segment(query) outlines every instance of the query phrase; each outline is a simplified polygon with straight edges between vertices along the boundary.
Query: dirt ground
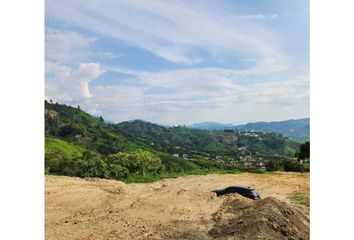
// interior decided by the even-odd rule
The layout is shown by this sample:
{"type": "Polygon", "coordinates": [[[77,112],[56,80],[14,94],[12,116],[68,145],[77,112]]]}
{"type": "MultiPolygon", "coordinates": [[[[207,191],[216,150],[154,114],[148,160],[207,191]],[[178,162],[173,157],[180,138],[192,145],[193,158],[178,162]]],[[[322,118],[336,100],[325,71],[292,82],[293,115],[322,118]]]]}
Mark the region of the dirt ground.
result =
{"type": "MultiPolygon", "coordinates": [[[[269,239],[306,239],[309,231],[309,208],[290,203],[289,197],[293,191],[309,193],[309,175],[297,173],[259,174],[244,173],[238,174],[188,176],[164,180],[147,184],[125,184],[119,181],[99,179],[84,179],[60,176],[46,176],[45,187],[45,219],[46,239],[165,239],[250,239],[222,226],[226,223],[235,229],[237,224],[243,224],[248,217],[247,213],[253,214],[257,211],[263,211],[258,219],[254,219],[254,232],[260,234],[261,225],[273,227],[274,231],[279,231],[280,235],[269,235],[269,239]],[[211,190],[236,184],[253,186],[260,194],[264,202],[252,201],[239,196],[227,196],[217,197],[211,190]],[[289,227],[293,222],[298,224],[293,226],[289,227]],[[237,222],[231,222],[232,218],[237,222]]],[[[248,225],[243,225],[246,232],[248,225]]],[[[262,239],[268,239],[264,235],[262,239]]]]}

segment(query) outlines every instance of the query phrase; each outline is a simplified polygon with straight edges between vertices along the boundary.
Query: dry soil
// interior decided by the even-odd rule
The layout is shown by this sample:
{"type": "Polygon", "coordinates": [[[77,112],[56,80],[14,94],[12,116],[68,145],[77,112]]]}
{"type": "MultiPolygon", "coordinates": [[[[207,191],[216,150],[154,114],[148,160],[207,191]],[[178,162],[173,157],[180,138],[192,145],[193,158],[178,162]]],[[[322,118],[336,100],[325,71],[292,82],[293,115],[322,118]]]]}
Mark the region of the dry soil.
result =
{"type": "Polygon", "coordinates": [[[46,239],[90,239],[94,240],[105,239],[250,239],[308,239],[309,229],[309,211],[307,207],[290,203],[289,197],[293,191],[309,193],[309,175],[297,173],[257,174],[244,173],[239,174],[188,176],[164,180],[147,184],[125,184],[119,181],[99,179],[87,179],[59,176],[46,176],[45,189],[46,193],[45,220],[46,239]],[[211,190],[237,184],[253,186],[261,195],[262,200],[256,202],[237,195],[217,197],[211,190]]]}

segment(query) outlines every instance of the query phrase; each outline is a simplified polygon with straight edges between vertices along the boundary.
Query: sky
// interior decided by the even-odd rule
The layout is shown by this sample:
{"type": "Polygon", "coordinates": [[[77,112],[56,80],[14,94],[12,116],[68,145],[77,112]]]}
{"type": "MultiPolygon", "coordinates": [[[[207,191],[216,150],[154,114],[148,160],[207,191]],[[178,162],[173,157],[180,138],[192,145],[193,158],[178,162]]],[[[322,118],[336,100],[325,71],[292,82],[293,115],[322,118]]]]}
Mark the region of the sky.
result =
{"type": "Polygon", "coordinates": [[[80,105],[81,109],[95,116],[102,116],[106,120],[117,122],[135,119],[141,119],[152,122],[171,125],[188,124],[199,122],[215,122],[239,124],[260,121],[274,121],[309,117],[309,2],[302,0],[197,0],[191,1],[156,0],[45,0],[45,99],[73,106],[80,105]]]}

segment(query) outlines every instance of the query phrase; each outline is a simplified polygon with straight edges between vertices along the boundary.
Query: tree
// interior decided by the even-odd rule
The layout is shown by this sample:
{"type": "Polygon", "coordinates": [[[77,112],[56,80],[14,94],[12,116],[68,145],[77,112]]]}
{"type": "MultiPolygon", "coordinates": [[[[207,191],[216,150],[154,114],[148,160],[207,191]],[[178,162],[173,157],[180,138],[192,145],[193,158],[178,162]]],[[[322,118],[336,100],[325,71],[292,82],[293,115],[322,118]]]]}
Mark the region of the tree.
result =
{"type": "Polygon", "coordinates": [[[295,155],[299,158],[297,159],[300,160],[309,159],[310,157],[310,142],[308,141],[300,145],[300,152],[295,155]]]}
{"type": "Polygon", "coordinates": [[[73,123],[66,125],[62,127],[60,134],[64,137],[69,136],[73,136],[78,134],[84,136],[86,133],[86,131],[83,125],[78,124],[74,123],[73,123]]]}
{"type": "Polygon", "coordinates": [[[82,156],[74,160],[80,170],[80,177],[92,177],[107,178],[109,175],[107,168],[107,165],[102,156],[94,152],[89,151],[85,151],[82,156]]]}
{"type": "Polygon", "coordinates": [[[141,149],[128,153],[121,152],[116,154],[112,154],[108,156],[108,164],[119,165],[128,169],[130,173],[145,176],[149,173],[149,174],[153,174],[157,172],[162,166],[160,158],[156,156],[151,152],[144,150],[141,149]]]}

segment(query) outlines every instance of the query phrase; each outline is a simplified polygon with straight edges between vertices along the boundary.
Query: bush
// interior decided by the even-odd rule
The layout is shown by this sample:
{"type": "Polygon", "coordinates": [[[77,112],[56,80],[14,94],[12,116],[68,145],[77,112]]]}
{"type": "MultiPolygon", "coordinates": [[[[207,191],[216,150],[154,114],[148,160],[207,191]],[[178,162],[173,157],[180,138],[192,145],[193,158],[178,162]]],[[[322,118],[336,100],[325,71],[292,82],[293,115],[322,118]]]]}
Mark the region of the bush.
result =
{"type": "Polygon", "coordinates": [[[266,170],[269,171],[281,171],[283,170],[283,166],[282,162],[278,161],[271,160],[273,161],[269,161],[265,163],[266,170]]]}
{"type": "Polygon", "coordinates": [[[116,164],[112,164],[110,165],[109,166],[109,173],[110,177],[114,179],[121,180],[126,178],[129,177],[129,170],[126,168],[116,164]]]}
{"type": "Polygon", "coordinates": [[[284,162],[283,160],[284,171],[289,172],[303,172],[304,170],[303,165],[296,161],[292,160],[285,160],[284,162]]]}
{"type": "Polygon", "coordinates": [[[46,160],[46,172],[52,174],[58,175],[75,176],[80,176],[80,171],[81,173],[80,167],[78,167],[74,161],[62,155],[58,155],[57,157],[50,159],[50,161],[46,160]]]}
{"type": "Polygon", "coordinates": [[[191,171],[197,169],[198,167],[197,165],[187,160],[169,155],[165,154],[164,154],[160,156],[161,158],[164,170],[165,171],[169,173],[178,173],[187,171],[191,171]]]}

